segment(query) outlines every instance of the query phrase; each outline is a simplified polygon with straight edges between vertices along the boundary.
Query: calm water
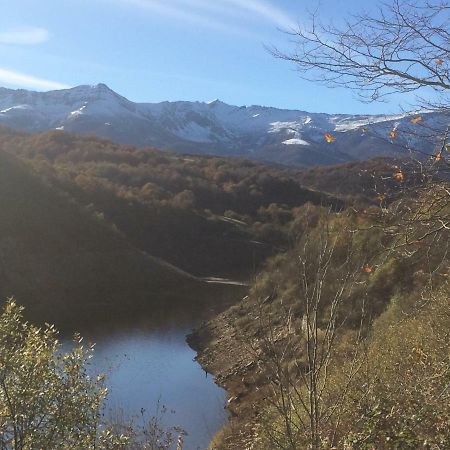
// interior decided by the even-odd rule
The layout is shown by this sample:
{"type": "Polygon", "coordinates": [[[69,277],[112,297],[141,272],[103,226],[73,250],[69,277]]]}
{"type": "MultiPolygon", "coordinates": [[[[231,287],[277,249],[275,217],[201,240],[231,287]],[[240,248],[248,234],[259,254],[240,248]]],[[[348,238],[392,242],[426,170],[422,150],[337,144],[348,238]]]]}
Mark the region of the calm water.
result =
{"type": "Polygon", "coordinates": [[[139,326],[104,330],[91,330],[82,334],[89,340],[96,343],[94,359],[92,365],[93,371],[106,373],[109,392],[107,407],[107,414],[118,415],[122,411],[125,416],[141,416],[141,408],[145,408],[147,416],[154,416],[158,403],[175,412],[166,412],[163,420],[166,425],[182,427],[188,434],[183,448],[187,450],[206,449],[211,438],[227,420],[227,415],[224,409],[226,393],[215,384],[211,375],[205,376],[205,372],[194,359],[196,355],[185,342],[185,336],[192,329],[184,323],[181,327],[177,325],[157,326],[148,324],[139,326]]]}

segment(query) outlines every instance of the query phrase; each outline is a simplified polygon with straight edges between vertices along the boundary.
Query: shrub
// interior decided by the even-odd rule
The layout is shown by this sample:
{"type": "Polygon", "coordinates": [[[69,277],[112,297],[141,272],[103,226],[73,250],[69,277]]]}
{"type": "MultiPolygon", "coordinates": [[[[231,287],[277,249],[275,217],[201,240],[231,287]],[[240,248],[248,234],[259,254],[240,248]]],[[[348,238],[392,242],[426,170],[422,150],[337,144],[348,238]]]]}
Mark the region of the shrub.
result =
{"type": "Polygon", "coordinates": [[[87,370],[89,360],[93,355],[93,346],[83,347],[82,338],[76,336],[74,349],[64,354],[57,338],[58,333],[53,326],[47,325],[43,328],[39,328],[23,320],[23,309],[11,298],[7,303],[0,318],[0,449],[5,450],[33,449],[60,450],[116,450],[139,449],[167,450],[175,444],[176,434],[184,434],[178,429],[163,430],[159,416],[152,418],[138,427],[133,421],[109,424],[102,420],[103,403],[106,395],[103,376],[90,376],[87,370]]]}

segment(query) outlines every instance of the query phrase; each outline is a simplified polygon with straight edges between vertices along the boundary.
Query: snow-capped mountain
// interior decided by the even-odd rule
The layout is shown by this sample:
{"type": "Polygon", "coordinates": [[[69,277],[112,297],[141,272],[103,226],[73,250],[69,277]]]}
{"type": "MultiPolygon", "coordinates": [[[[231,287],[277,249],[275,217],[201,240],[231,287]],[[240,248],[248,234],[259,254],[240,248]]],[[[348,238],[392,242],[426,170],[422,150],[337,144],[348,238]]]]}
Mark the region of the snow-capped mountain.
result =
{"type": "Polygon", "coordinates": [[[425,148],[424,134],[430,134],[429,127],[442,130],[448,119],[442,114],[422,111],[419,125],[410,121],[418,114],[405,114],[393,116],[333,115],[258,106],[232,106],[217,100],[208,103],[189,102],[134,103],[119,95],[103,84],[92,86],[80,86],[70,89],[45,92],[38,92],[0,88],[0,124],[31,132],[37,132],[55,129],[107,138],[116,142],[191,153],[244,156],[278,163],[304,165],[330,164],[382,155],[390,155],[406,152],[405,147],[425,148]],[[328,144],[323,136],[329,132],[336,140],[328,144]],[[395,131],[395,138],[389,138],[389,131],[395,131]]]}

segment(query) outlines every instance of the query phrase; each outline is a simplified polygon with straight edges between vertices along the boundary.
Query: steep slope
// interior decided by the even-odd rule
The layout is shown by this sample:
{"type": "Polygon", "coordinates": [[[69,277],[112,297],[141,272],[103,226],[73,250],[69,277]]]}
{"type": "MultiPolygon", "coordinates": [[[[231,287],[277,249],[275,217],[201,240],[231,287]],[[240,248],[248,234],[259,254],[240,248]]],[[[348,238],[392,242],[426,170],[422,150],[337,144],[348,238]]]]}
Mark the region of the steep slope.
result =
{"type": "MultiPolygon", "coordinates": [[[[432,306],[436,316],[449,320],[448,310],[450,261],[447,253],[449,238],[448,229],[424,234],[434,227],[410,220],[408,233],[410,246],[398,246],[398,236],[392,229],[404,229],[404,221],[408,214],[415,216],[419,205],[424,204],[428,214],[449,214],[448,201],[434,206],[429,202],[409,202],[410,213],[394,204],[389,213],[393,219],[388,228],[384,222],[385,213],[376,208],[358,210],[354,208],[339,214],[330,214],[324,209],[313,207],[303,214],[303,233],[289,251],[268,260],[245,297],[238,303],[202,326],[188,337],[188,342],[198,353],[198,360],[229,393],[230,422],[217,436],[210,448],[216,450],[252,448],[255,442],[258,449],[291,448],[291,446],[263,445],[255,437],[279,428],[272,436],[283,436],[278,430],[286,430],[274,418],[279,414],[284,418],[286,398],[294,403],[288,411],[295,422],[303,409],[294,405],[308,404],[308,374],[311,369],[310,355],[322,355],[327,344],[323,337],[333,332],[333,351],[328,353],[331,364],[317,369],[324,376],[323,393],[333,389],[333,402],[348,395],[348,388],[354,381],[346,371],[356,363],[353,354],[380,370],[374,378],[381,392],[389,392],[381,403],[373,394],[358,397],[367,385],[369,370],[355,371],[361,376],[348,400],[348,413],[352,420],[343,420],[351,429],[366,426],[367,433],[371,433],[373,422],[382,427],[389,422],[377,419],[407,404],[397,399],[396,394],[405,392],[405,381],[418,369],[411,369],[416,362],[423,367],[426,377],[423,390],[418,389],[415,381],[410,392],[426,391],[429,399],[431,357],[426,353],[427,364],[415,356],[409,357],[405,350],[412,354],[427,343],[435,340],[441,343],[434,348],[440,357],[439,370],[448,362],[448,323],[441,328],[436,321],[427,326],[412,326],[408,334],[400,331],[405,323],[432,306]],[[377,333],[382,358],[372,352],[369,359],[366,347],[377,333]],[[312,326],[307,314],[318,316],[316,337],[304,328],[312,326]],[[392,404],[372,422],[375,410],[392,399],[392,404]],[[341,288],[346,292],[341,302],[330,306],[341,288]],[[363,423],[368,397],[375,405],[363,423]],[[391,329],[397,334],[393,354],[392,343],[387,338],[391,329]],[[329,327],[333,313],[337,318],[336,335],[329,327]],[[360,355],[358,347],[361,334],[368,337],[360,355]],[[307,344],[308,339],[317,339],[313,352],[307,344]],[[353,281],[345,287],[345,277],[352,272],[353,281]],[[424,339],[419,347],[414,338],[421,333],[424,339]],[[344,384],[336,384],[332,371],[342,380],[344,384]],[[391,378],[384,376],[380,381],[379,374],[391,372],[391,378]],[[314,305],[314,313],[307,312],[314,305]]],[[[415,420],[417,410],[407,405],[405,415],[391,430],[415,420]]],[[[428,430],[434,436],[436,428],[435,405],[427,410],[432,420],[428,430]]],[[[440,409],[448,408],[448,400],[441,397],[445,387],[438,394],[440,409]]],[[[299,443],[302,429],[299,425],[295,435],[299,443]]],[[[413,433],[404,434],[409,439],[420,425],[413,424],[413,433]]],[[[435,197],[427,190],[422,193],[428,199],[435,197]]],[[[403,448],[419,448],[421,445],[409,444],[403,448]]],[[[382,444],[370,448],[393,448],[382,444]]],[[[326,406],[325,394],[319,401],[326,406]]],[[[336,445],[332,448],[347,448],[347,445],[336,445]]],[[[421,408],[425,402],[412,403],[421,408]]],[[[301,444],[298,449],[309,447],[301,444]]]]}
{"type": "Polygon", "coordinates": [[[419,186],[423,183],[423,174],[418,163],[408,160],[400,160],[384,157],[380,157],[369,160],[349,162],[333,166],[317,167],[297,171],[298,180],[306,187],[322,192],[326,192],[341,197],[363,201],[366,205],[371,203],[377,205],[389,203],[403,194],[408,189],[419,186]],[[398,171],[402,172],[403,178],[400,182],[392,175],[398,171]]]}
{"type": "Polygon", "coordinates": [[[70,89],[46,92],[36,92],[0,88],[0,123],[14,128],[34,132],[56,129],[108,138],[118,143],[154,147],[188,153],[242,156],[272,162],[308,166],[333,164],[378,156],[407,154],[406,148],[415,147],[419,150],[429,150],[433,142],[424,143],[424,134],[434,135],[448,123],[444,114],[421,112],[422,119],[419,127],[410,122],[411,114],[392,116],[335,115],[311,113],[299,110],[288,110],[259,106],[239,107],[226,104],[218,100],[209,103],[191,102],[134,103],[116,93],[103,84],[92,86],[80,86],[70,89]],[[337,137],[336,142],[328,145],[323,138],[325,132],[332,133],[337,137]],[[395,129],[399,132],[394,140],[389,140],[389,133],[395,129]]]}
{"type": "Polygon", "coordinates": [[[2,212],[0,219],[0,297],[15,296],[22,304],[26,305],[29,316],[39,320],[61,323],[95,320],[106,320],[114,314],[124,315],[137,310],[152,311],[173,306],[175,302],[191,301],[200,297],[204,285],[187,274],[138,250],[131,245],[101,218],[81,208],[67,195],[46,184],[25,165],[12,156],[0,151],[0,201],[2,212]]]}

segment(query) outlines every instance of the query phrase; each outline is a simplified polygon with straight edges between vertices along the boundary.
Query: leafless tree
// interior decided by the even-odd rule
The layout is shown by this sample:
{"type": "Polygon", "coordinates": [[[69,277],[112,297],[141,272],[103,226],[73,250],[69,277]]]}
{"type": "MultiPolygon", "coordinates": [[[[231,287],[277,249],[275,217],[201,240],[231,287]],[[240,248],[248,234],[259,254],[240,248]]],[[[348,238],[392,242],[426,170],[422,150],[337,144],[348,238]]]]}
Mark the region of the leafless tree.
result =
{"type": "Polygon", "coordinates": [[[443,96],[441,106],[448,109],[448,91],[450,87],[450,7],[447,2],[432,0],[424,2],[415,2],[408,0],[395,0],[390,3],[380,3],[377,14],[365,13],[354,15],[340,27],[320,24],[316,13],[312,14],[311,28],[290,31],[296,46],[294,52],[288,53],[273,49],[276,56],[294,63],[302,77],[333,87],[340,86],[354,90],[366,100],[379,100],[389,94],[417,91],[424,88],[430,88],[443,96]]]}
{"type": "MultiPolygon", "coordinates": [[[[362,132],[389,141],[411,158],[393,170],[391,178],[404,188],[402,192],[420,200],[415,206],[417,218],[427,213],[433,230],[449,230],[450,218],[448,213],[450,204],[450,191],[449,187],[450,165],[450,5],[442,0],[413,1],[409,0],[390,0],[378,4],[376,12],[353,14],[339,26],[322,22],[317,11],[311,15],[311,26],[288,31],[295,48],[291,51],[282,51],[276,48],[270,49],[274,55],[294,64],[300,76],[307,80],[333,87],[344,87],[356,92],[363,101],[384,101],[388,95],[416,92],[418,112],[411,114],[409,125],[389,130],[377,125],[362,128],[362,132]],[[430,197],[427,192],[434,192],[433,196],[439,199],[440,207],[432,210],[437,213],[435,217],[430,217],[431,210],[426,203],[430,197]],[[432,111],[441,113],[440,120],[426,120],[421,114],[432,111]],[[407,183],[408,172],[420,182],[413,185],[407,183]]],[[[384,198],[385,192],[379,191],[380,198],[384,198]]]]}
{"type": "Polygon", "coordinates": [[[284,308],[284,314],[276,310],[273,317],[265,311],[263,301],[260,312],[262,344],[264,369],[274,394],[267,398],[280,420],[273,424],[271,416],[264,424],[264,430],[272,447],[287,450],[295,450],[299,448],[320,449],[325,445],[331,448],[336,438],[335,434],[343,413],[343,407],[355,377],[362,368],[364,332],[367,321],[364,292],[364,273],[371,271],[371,257],[363,261],[355,253],[352,230],[331,230],[326,222],[313,232],[305,233],[297,250],[298,290],[296,302],[284,308]],[[331,374],[340,358],[339,338],[351,330],[351,353],[346,355],[347,369],[342,376],[338,397],[331,395],[331,374]],[[284,319],[281,324],[273,323],[281,315],[284,319]]]}
{"type": "MultiPolygon", "coordinates": [[[[340,386],[338,398],[329,395],[330,376],[338,355],[338,339],[347,321],[348,302],[352,297],[352,292],[361,282],[361,272],[371,267],[370,261],[354,261],[351,237],[347,249],[336,248],[336,235],[325,227],[319,237],[305,234],[298,252],[299,285],[298,300],[302,307],[300,320],[288,306],[285,312],[285,323],[280,326],[272,321],[262,305],[261,313],[265,356],[270,382],[276,394],[268,399],[282,421],[275,424],[267,423],[266,431],[274,447],[289,450],[300,448],[321,449],[324,444],[331,448],[336,441],[335,432],[342,417],[345,398],[356,375],[360,376],[364,321],[364,300],[361,304],[360,325],[354,328],[353,355],[347,355],[348,369],[340,386]],[[295,361],[294,372],[286,365],[295,361]]],[[[449,114],[450,64],[450,5],[437,1],[418,2],[394,0],[389,3],[381,3],[376,14],[355,14],[341,26],[325,25],[319,21],[317,12],[312,15],[311,27],[288,32],[296,48],[291,54],[272,48],[273,55],[295,64],[301,77],[331,87],[344,87],[357,92],[363,101],[381,101],[391,94],[417,92],[418,107],[449,114]],[[431,93],[426,99],[418,96],[426,92],[431,93]]],[[[431,266],[440,268],[447,257],[448,235],[450,228],[450,191],[448,180],[450,148],[448,119],[444,118],[442,127],[427,123],[421,117],[422,111],[410,116],[410,127],[404,130],[385,130],[382,137],[396,143],[402,133],[404,138],[399,144],[414,155],[413,161],[393,167],[392,180],[404,186],[405,200],[400,200],[389,213],[392,218],[380,223],[386,233],[395,235],[385,253],[397,250],[413,253],[414,248],[431,241],[435,247],[442,248],[442,255],[428,257],[431,266]],[[420,151],[409,144],[408,136],[429,140],[435,145],[432,152],[416,158],[420,151]],[[409,188],[406,183],[408,175],[410,169],[424,183],[409,188]]],[[[379,129],[361,129],[363,133],[379,133],[379,129]]],[[[426,267],[431,275],[436,269],[426,267]]]]}

